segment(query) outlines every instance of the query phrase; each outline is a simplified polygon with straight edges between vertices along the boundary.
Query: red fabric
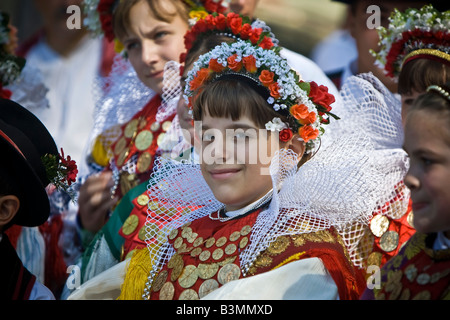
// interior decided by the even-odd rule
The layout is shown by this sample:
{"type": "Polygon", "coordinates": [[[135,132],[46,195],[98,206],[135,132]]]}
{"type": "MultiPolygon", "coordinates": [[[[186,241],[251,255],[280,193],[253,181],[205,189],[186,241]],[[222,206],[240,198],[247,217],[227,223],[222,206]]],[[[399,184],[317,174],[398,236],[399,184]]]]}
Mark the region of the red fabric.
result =
{"type": "Polygon", "coordinates": [[[46,248],[45,263],[45,285],[57,296],[65,282],[67,276],[66,271],[67,267],[64,259],[62,250],[59,245],[59,241],[63,227],[63,222],[60,214],[53,216],[41,226],[39,228],[44,238],[46,248]]]}
{"type": "Polygon", "coordinates": [[[18,225],[14,225],[5,231],[13,247],[16,248],[17,246],[18,239],[20,236],[22,229],[22,227],[18,225]]]}

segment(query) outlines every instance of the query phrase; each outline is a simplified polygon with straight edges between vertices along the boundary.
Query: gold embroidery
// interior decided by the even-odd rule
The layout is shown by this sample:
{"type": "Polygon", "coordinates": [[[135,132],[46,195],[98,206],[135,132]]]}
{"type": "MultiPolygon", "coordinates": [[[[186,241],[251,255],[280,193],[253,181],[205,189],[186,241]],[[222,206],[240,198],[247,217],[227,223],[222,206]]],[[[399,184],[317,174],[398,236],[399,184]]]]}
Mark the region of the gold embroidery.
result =
{"type": "Polygon", "coordinates": [[[299,247],[304,245],[306,241],[304,237],[302,236],[304,235],[292,235],[291,238],[293,242],[296,247],[299,247]]]}
{"type": "Polygon", "coordinates": [[[265,267],[269,266],[272,262],[273,261],[272,258],[265,254],[261,254],[256,260],[254,265],[257,267],[265,267]]]}
{"type": "Polygon", "coordinates": [[[270,255],[276,255],[280,254],[285,251],[290,244],[290,241],[288,237],[282,236],[280,237],[278,237],[275,241],[271,243],[267,249],[267,253],[270,255]]]}

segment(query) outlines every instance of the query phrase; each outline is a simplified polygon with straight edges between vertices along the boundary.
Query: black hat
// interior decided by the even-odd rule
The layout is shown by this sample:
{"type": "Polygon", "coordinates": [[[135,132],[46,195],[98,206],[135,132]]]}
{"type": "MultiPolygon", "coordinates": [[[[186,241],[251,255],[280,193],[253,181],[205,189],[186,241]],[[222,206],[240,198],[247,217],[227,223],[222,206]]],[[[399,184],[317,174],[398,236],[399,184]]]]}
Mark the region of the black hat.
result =
{"type": "Polygon", "coordinates": [[[43,155],[50,154],[59,157],[58,151],[55,143],[52,137],[46,128],[39,119],[30,112],[18,104],[10,100],[0,99],[0,154],[8,154],[12,155],[13,162],[14,167],[19,168],[16,182],[24,186],[25,191],[20,200],[21,202],[19,210],[14,220],[14,224],[25,226],[37,226],[45,222],[48,218],[50,211],[50,206],[48,196],[45,189],[50,182],[47,176],[45,167],[42,161],[43,155]]]}

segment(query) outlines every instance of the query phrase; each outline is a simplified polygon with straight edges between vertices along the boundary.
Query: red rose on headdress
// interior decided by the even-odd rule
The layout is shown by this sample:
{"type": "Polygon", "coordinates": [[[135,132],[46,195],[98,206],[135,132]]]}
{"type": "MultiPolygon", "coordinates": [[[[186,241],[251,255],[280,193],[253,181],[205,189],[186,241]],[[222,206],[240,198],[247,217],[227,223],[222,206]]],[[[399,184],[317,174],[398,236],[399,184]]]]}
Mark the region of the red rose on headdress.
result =
{"type": "Polygon", "coordinates": [[[256,58],[252,55],[245,57],[242,58],[242,61],[247,71],[251,73],[255,73],[257,71],[256,62],[256,58]]]}
{"type": "Polygon", "coordinates": [[[285,142],[289,141],[292,137],[293,136],[293,132],[290,129],[286,128],[281,131],[280,131],[279,135],[279,139],[284,142],[285,142]]]}
{"type": "Polygon", "coordinates": [[[305,125],[301,127],[298,132],[300,136],[304,141],[306,144],[309,140],[313,140],[316,139],[319,135],[319,130],[317,129],[315,129],[308,125],[305,125]]]}
{"type": "Polygon", "coordinates": [[[227,25],[227,22],[225,16],[223,14],[219,14],[219,15],[215,17],[215,23],[217,30],[218,30],[222,31],[226,29],[227,25]]]}
{"type": "Polygon", "coordinates": [[[268,70],[263,70],[260,75],[259,78],[259,79],[263,85],[267,87],[273,83],[274,79],[274,72],[272,72],[268,70]]]}
{"type": "Polygon", "coordinates": [[[322,106],[328,110],[326,111],[331,111],[331,107],[330,105],[335,102],[335,98],[332,94],[328,93],[328,89],[326,86],[322,86],[324,85],[319,86],[314,81],[310,81],[310,90],[309,97],[311,98],[313,102],[322,106]]]}
{"type": "Polygon", "coordinates": [[[232,13],[227,15],[227,24],[233,33],[237,35],[241,31],[242,27],[242,19],[238,14],[232,13]]]}
{"type": "Polygon", "coordinates": [[[247,23],[243,25],[241,30],[240,32],[240,36],[242,40],[246,40],[249,39],[252,32],[252,28],[250,24],[247,23]]]}
{"type": "Polygon", "coordinates": [[[232,71],[238,72],[241,70],[242,66],[242,61],[236,61],[237,55],[238,54],[235,54],[231,56],[227,59],[229,69],[234,70],[232,71]]]}
{"type": "Polygon", "coordinates": [[[278,83],[275,82],[268,86],[270,93],[270,94],[273,98],[277,99],[281,97],[279,93],[279,88],[280,90],[278,83]]]}
{"type": "Polygon", "coordinates": [[[206,68],[202,68],[204,69],[199,70],[196,75],[192,80],[190,83],[191,90],[194,91],[198,89],[209,77],[210,73],[210,70],[206,68]]]}
{"type": "Polygon", "coordinates": [[[217,59],[211,59],[209,62],[209,69],[211,69],[213,71],[218,73],[219,72],[223,71],[225,67],[217,62],[217,59]]]}
{"type": "Polygon", "coordinates": [[[271,49],[274,45],[271,38],[266,36],[265,35],[263,39],[259,44],[259,46],[263,48],[264,49],[271,49]]]}

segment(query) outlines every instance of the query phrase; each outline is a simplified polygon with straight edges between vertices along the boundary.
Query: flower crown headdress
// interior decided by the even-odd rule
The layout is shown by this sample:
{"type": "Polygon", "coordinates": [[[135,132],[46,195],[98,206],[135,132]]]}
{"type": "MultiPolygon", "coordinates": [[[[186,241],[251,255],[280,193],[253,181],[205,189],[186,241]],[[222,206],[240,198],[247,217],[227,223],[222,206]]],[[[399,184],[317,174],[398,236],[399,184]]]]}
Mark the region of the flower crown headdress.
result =
{"type": "Polygon", "coordinates": [[[281,115],[287,116],[291,121],[284,123],[277,117],[265,124],[267,130],[280,132],[280,139],[286,141],[290,139],[293,133],[298,133],[301,138],[307,145],[307,151],[311,152],[316,149],[317,140],[324,132],[323,126],[329,123],[329,116],[340,119],[331,113],[331,105],[335,100],[334,96],[328,92],[328,88],[324,86],[319,86],[314,82],[307,82],[300,80],[298,75],[279,54],[279,46],[269,50],[253,44],[249,41],[239,39],[230,44],[223,43],[204,55],[200,56],[188,74],[186,81],[185,94],[189,107],[192,112],[192,99],[205,83],[213,81],[225,76],[240,76],[242,80],[254,84],[253,86],[267,101],[272,108],[281,115]]]}
{"type": "Polygon", "coordinates": [[[213,34],[227,35],[231,38],[237,39],[248,40],[254,45],[257,45],[266,49],[270,49],[277,45],[278,40],[276,40],[268,27],[264,28],[265,24],[260,23],[254,27],[250,18],[239,14],[231,12],[225,15],[221,13],[212,13],[198,19],[196,22],[184,36],[184,41],[186,52],[181,55],[180,62],[184,62],[187,53],[200,38],[213,34]]]}
{"type": "Polygon", "coordinates": [[[387,76],[396,78],[400,72],[403,65],[412,60],[418,58],[436,59],[442,62],[450,65],[450,11],[439,12],[430,5],[426,5],[420,9],[408,9],[403,13],[395,9],[390,18],[390,23],[388,29],[381,27],[378,30],[380,41],[380,52],[371,51],[372,55],[376,58],[375,64],[382,68],[387,76]]]}
{"type": "MultiPolygon", "coordinates": [[[[113,14],[116,7],[121,0],[83,0],[84,4],[84,12],[86,16],[84,20],[84,25],[96,36],[104,35],[109,41],[115,41],[116,45],[116,51],[121,52],[123,48],[119,41],[115,37],[112,24],[113,14]]],[[[229,6],[230,0],[179,0],[189,6],[190,10],[189,16],[194,22],[196,18],[208,15],[209,13],[216,12],[223,13],[229,6]]]]}
{"type": "Polygon", "coordinates": [[[0,97],[6,98],[10,98],[11,93],[1,87],[6,86],[14,82],[20,75],[25,65],[26,61],[24,58],[19,57],[14,54],[14,43],[12,43],[11,34],[11,29],[9,25],[10,20],[8,14],[0,12],[0,97]]]}

